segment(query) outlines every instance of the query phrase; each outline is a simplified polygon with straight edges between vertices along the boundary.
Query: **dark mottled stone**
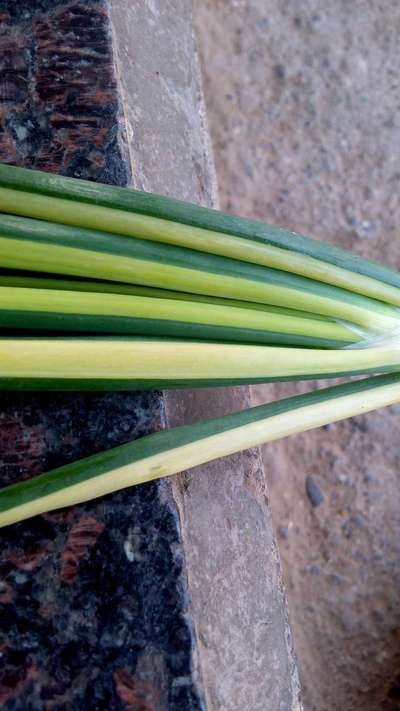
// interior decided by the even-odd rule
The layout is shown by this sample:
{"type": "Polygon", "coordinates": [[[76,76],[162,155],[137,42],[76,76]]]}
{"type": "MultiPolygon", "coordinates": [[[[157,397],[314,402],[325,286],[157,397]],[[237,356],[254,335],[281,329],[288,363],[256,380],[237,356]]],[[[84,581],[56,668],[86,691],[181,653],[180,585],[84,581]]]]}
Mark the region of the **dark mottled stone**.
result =
{"type": "MultiPolygon", "coordinates": [[[[187,615],[187,602],[178,516],[164,483],[152,483],[65,510],[45,515],[1,530],[0,579],[0,707],[6,711],[119,710],[163,711],[169,709],[188,711],[202,708],[192,677],[193,633],[187,615]]],[[[0,0],[0,161],[122,185],[128,181],[106,6],[102,0],[66,2],[53,0],[0,0]]],[[[86,394],[2,394],[0,398],[0,484],[8,484],[161,428],[164,423],[161,395],[154,393],[86,394]]]]}
{"type": "Polygon", "coordinates": [[[313,507],[317,507],[324,502],[324,496],[320,488],[317,483],[313,477],[309,475],[306,479],[305,485],[306,493],[313,507]]]}
{"type": "Polygon", "coordinates": [[[0,704],[7,709],[71,708],[76,709],[124,709],[130,692],[147,684],[158,705],[143,708],[199,709],[191,675],[191,657],[192,635],[182,608],[184,593],[180,583],[182,568],[177,522],[170,508],[160,503],[157,485],[153,484],[117,494],[104,499],[5,529],[2,538],[1,576],[11,588],[12,596],[8,604],[4,604],[0,622],[0,632],[3,666],[0,676],[0,704]],[[147,664],[148,670],[141,679],[140,667],[147,664]],[[73,566],[71,560],[74,549],[77,554],[73,566]]]}
{"type": "Polygon", "coordinates": [[[118,120],[119,111],[113,60],[110,50],[110,29],[105,5],[102,0],[63,2],[34,0],[30,2],[0,2],[0,153],[2,161],[107,183],[126,184],[128,175],[120,143],[121,132],[118,120]]]}

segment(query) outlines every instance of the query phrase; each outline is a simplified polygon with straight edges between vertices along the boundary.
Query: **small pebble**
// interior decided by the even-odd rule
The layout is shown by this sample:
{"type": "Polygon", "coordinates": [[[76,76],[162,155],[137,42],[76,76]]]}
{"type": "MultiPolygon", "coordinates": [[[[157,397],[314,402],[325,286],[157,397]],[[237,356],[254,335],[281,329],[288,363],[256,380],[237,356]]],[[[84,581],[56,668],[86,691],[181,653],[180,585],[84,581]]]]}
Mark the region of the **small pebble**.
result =
{"type": "Polygon", "coordinates": [[[339,482],[343,484],[344,484],[348,483],[349,479],[348,475],[344,474],[339,474],[338,477],[339,482]]]}
{"type": "Polygon", "coordinates": [[[320,505],[324,502],[324,496],[321,490],[317,484],[314,478],[309,474],[306,479],[305,485],[306,493],[313,507],[316,507],[320,505]]]}
{"type": "Polygon", "coordinates": [[[279,526],[278,529],[278,534],[280,538],[284,540],[288,540],[289,534],[289,530],[288,526],[279,526]]]}
{"type": "Polygon", "coordinates": [[[310,574],[319,576],[321,572],[321,567],[315,564],[312,564],[308,569],[308,571],[310,574]]]}

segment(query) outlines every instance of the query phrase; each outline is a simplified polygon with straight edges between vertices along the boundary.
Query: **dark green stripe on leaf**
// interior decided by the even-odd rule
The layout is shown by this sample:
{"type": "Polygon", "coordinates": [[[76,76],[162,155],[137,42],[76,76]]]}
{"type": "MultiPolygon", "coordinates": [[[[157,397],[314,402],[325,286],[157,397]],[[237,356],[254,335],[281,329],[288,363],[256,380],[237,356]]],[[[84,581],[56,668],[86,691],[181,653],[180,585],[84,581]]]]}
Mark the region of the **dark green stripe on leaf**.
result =
{"type": "Polygon", "coordinates": [[[0,164],[0,185],[8,188],[39,193],[60,198],[134,212],[214,231],[225,233],[300,253],[381,281],[400,288],[400,275],[384,266],[328,244],[257,221],[231,215],[188,203],[144,192],[53,175],[46,173],[0,164]]]}
{"type": "Polygon", "coordinates": [[[99,252],[158,263],[211,274],[218,276],[224,276],[278,286],[348,303],[365,309],[370,306],[375,311],[392,316],[396,312],[393,308],[379,301],[350,292],[343,289],[297,275],[274,269],[211,254],[201,253],[190,249],[92,230],[50,223],[40,220],[0,214],[0,236],[14,239],[68,247],[82,250],[82,267],[87,259],[90,267],[90,252],[99,252]]]}
{"type": "Polygon", "coordinates": [[[194,425],[179,427],[153,434],[131,443],[123,445],[64,466],[26,481],[15,484],[0,490],[0,511],[6,511],[108,472],[161,453],[178,448],[190,443],[199,442],[208,437],[230,431],[243,426],[266,419],[266,428],[268,418],[304,407],[313,405],[356,393],[367,392],[373,389],[400,382],[400,374],[396,373],[319,390],[309,393],[288,398],[194,425]]]}

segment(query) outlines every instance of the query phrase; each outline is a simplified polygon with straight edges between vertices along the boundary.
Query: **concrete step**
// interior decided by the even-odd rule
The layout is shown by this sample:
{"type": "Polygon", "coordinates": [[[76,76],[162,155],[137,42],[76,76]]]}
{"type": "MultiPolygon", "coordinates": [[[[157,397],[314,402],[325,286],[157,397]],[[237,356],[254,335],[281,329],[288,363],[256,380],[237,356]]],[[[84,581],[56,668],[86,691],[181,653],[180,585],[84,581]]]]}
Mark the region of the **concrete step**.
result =
{"type": "MultiPolygon", "coordinates": [[[[273,531],[263,468],[259,451],[251,450],[163,481],[133,489],[59,513],[41,517],[3,531],[1,551],[7,609],[0,638],[8,675],[0,691],[6,709],[44,708],[119,709],[238,711],[286,711],[299,709],[299,689],[278,553],[273,531]]],[[[127,0],[91,0],[20,2],[17,6],[0,0],[0,56],[5,65],[0,106],[0,160],[105,182],[125,184],[211,206],[219,204],[205,113],[190,4],[185,0],[144,0],[138,4],[127,0]]],[[[74,395],[8,395],[1,403],[0,472],[3,484],[163,427],[210,417],[245,407],[250,403],[248,388],[152,394],[74,395]]]]}

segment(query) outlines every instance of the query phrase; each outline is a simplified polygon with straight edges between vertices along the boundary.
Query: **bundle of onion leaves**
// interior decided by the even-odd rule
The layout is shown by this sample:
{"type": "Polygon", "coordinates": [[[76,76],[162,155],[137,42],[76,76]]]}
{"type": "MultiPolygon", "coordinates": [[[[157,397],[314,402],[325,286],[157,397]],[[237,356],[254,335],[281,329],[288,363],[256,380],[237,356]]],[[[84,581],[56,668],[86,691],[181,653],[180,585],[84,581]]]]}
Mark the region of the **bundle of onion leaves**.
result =
{"type": "Polygon", "coordinates": [[[400,275],[382,266],[320,242],[259,223],[155,195],[0,165],[0,390],[115,390],[215,386],[369,373],[376,376],[281,401],[204,423],[164,431],[24,482],[0,490],[0,526],[52,509],[92,498],[120,488],[170,474],[237,450],[400,401],[400,347],[397,336],[400,325],[400,275]]]}

